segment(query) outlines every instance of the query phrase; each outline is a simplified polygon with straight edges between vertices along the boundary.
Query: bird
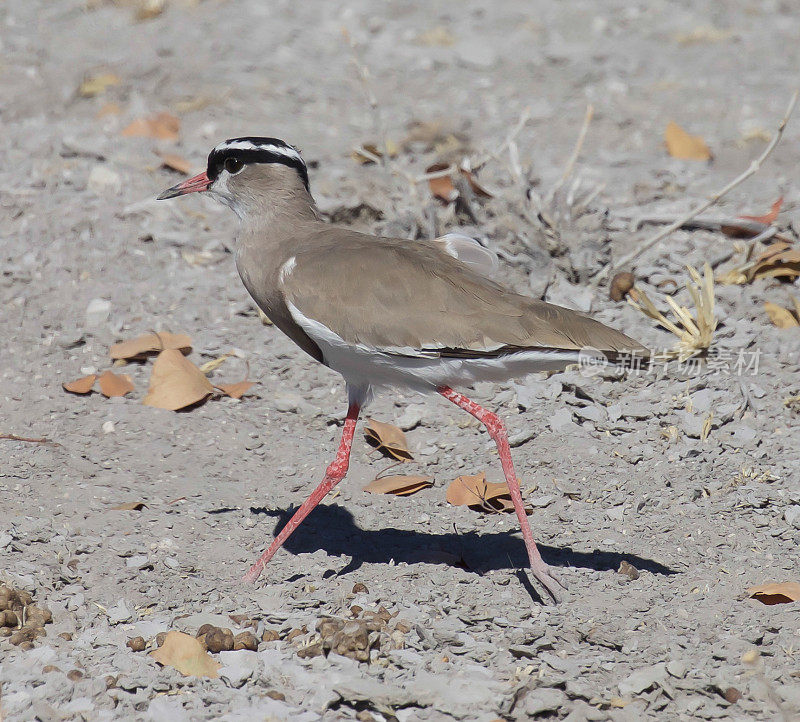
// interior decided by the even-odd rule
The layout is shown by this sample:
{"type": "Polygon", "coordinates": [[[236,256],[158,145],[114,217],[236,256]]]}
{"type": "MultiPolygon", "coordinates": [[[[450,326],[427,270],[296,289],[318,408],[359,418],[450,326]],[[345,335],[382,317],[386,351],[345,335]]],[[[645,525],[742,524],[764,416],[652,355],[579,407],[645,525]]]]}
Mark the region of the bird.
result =
{"type": "Polygon", "coordinates": [[[359,414],[376,393],[391,387],[439,394],[480,421],[495,444],[526,548],[531,572],[555,603],[566,587],[555,570],[542,559],[533,537],[511,455],[505,423],[498,415],[455,390],[479,381],[499,381],[543,371],[559,371],[578,362],[586,351],[616,363],[648,352],[640,343],[585,314],[520,294],[492,279],[496,256],[474,239],[454,233],[435,240],[411,240],[378,236],[327,223],[319,214],[310,190],[308,169],[299,149],[277,138],[248,136],[224,140],[209,152],[206,170],[162,192],[158,201],[201,192],[228,206],[241,220],[234,253],[237,270],[248,293],[274,325],[314,359],[339,373],[345,380],[348,404],[338,449],[323,478],[243,578],[253,583],[284,542],[329,492],[345,477],[359,414]]]}

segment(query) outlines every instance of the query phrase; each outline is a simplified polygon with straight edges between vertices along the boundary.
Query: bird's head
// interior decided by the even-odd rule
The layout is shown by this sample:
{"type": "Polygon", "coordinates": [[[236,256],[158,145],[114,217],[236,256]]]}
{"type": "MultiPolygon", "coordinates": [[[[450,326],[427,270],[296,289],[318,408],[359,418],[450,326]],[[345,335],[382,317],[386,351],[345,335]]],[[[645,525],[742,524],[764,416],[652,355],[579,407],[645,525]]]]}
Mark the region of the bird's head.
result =
{"type": "Polygon", "coordinates": [[[267,213],[271,207],[297,197],[302,201],[309,200],[309,184],[307,167],[298,150],[280,139],[265,137],[243,137],[224,141],[213,148],[208,157],[207,167],[205,171],[164,191],[157,200],[163,200],[195,192],[205,192],[231,208],[242,218],[257,213],[267,213]]]}

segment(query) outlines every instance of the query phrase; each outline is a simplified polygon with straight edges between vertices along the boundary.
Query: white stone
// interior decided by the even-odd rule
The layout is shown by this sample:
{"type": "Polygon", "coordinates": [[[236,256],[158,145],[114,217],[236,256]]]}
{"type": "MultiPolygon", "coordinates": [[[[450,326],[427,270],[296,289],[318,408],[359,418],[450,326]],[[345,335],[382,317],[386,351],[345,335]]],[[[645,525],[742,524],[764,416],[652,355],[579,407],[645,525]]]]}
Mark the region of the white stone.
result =
{"type": "Polygon", "coordinates": [[[103,324],[108,320],[112,306],[111,302],[105,299],[97,298],[91,300],[87,306],[85,315],[87,328],[96,328],[103,324]]]}
{"type": "Polygon", "coordinates": [[[618,685],[621,696],[636,695],[642,693],[657,683],[662,682],[667,678],[667,674],[666,664],[662,662],[657,664],[636,670],[618,685]]]}
{"type": "Polygon", "coordinates": [[[87,186],[90,190],[99,195],[120,195],[122,188],[122,180],[119,174],[104,165],[100,164],[93,167],[88,179],[87,186]]]}
{"type": "Polygon", "coordinates": [[[113,608],[108,609],[107,615],[110,624],[118,624],[130,620],[132,616],[131,612],[127,607],[124,600],[120,600],[113,608]]]}
{"type": "Polygon", "coordinates": [[[150,702],[147,712],[147,719],[151,722],[186,722],[190,719],[188,714],[178,700],[165,696],[156,697],[150,702]]]}
{"type": "MultiPolygon", "coordinates": [[[[784,518],[787,523],[796,528],[800,529],[800,506],[794,505],[787,508],[784,513],[784,518]]],[[[0,546],[2,546],[1,542],[0,546]]]]}

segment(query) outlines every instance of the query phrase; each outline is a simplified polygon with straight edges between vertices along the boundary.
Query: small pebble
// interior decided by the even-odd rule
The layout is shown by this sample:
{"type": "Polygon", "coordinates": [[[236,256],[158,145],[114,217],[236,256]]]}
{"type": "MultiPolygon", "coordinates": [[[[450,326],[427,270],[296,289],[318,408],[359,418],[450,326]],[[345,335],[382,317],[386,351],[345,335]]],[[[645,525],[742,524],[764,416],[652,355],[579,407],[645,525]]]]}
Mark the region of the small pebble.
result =
{"type": "Polygon", "coordinates": [[[262,635],[262,642],[270,642],[275,641],[280,639],[280,635],[278,631],[273,629],[265,629],[262,635]]]}
{"type": "Polygon", "coordinates": [[[126,646],[135,652],[140,652],[144,650],[146,646],[145,640],[141,636],[137,636],[128,640],[126,646]]]}
{"type": "Polygon", "coordinates": [[[234,638],[234,643],[233,650],[240,650],[244,649],[246,650],[257,651],[258,647],[258,640],[254,634],[249,631],[238,633],[234,638]]]}

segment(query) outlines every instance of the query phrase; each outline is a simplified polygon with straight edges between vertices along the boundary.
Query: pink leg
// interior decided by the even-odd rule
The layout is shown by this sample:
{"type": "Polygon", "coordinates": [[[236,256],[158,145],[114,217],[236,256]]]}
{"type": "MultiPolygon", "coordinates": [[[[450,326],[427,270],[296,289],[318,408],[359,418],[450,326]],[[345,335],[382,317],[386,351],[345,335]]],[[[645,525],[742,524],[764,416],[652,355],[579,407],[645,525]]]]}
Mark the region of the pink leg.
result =
{"type": "Polygon", "coordinates": [[[258,577],[263,569],[286,540],[308,515],[319,503],[346,475],[349,465],[349,459],[360,407],[354,403],[349,408],[345,421],[339,447],[334,461],[328,466],[323,480],[282,529],[270,546],[244,576],[243,581],[254,582],[258,577]]]}
{"type": "Polygon", "coordinates": [[[535,543],[525,510],[519,485],[513,464],[505,426],[503,422],[498,416],[482,407],[461,394],[448,387],[438,388],[439,393],[447,399],[469,413],[483,423],[489,434],[496,444],[511,497],[519,520],[533,575],[543,584],[554,600],[558,602],[557,585],[564,586],[555,573],[542,559],[535,543]]]}

